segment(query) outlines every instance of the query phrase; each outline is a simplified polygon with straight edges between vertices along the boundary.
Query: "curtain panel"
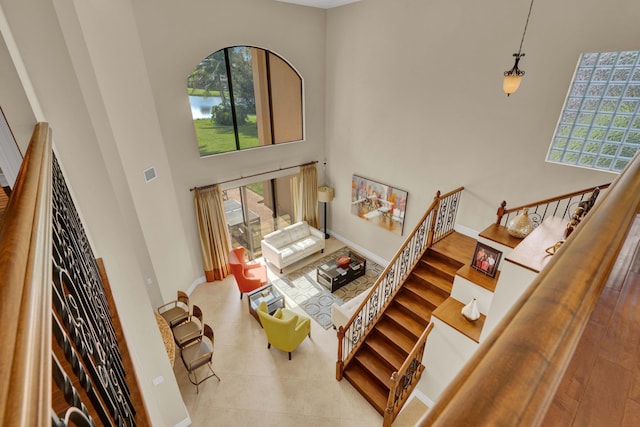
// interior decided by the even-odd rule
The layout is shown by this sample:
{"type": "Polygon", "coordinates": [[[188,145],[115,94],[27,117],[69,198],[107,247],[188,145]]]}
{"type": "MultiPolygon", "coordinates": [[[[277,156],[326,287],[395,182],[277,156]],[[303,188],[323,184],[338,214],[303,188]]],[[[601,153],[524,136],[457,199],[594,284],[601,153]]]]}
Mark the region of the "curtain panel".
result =
{"type": "Polygon", "coordinates": [[[228,261],[228,255],[231,249],[231,240],[225,217],[222,193],[220,187],[217,185],[203,189],[196,189],[194,199],[196,215],[200,239],[200,243],[203,265],[207,282],[223,279],[231,273],[228,261]]]}
{"type": "Polygon", "coordinates": [[[292,190],[294,211],[294,215],[296,222],[305,220],[311,227],[319,228],[317,190],[318,186],[317,181],[317,169],[315,164],[301,166],[299,174],[292,178],[292,190]]]}

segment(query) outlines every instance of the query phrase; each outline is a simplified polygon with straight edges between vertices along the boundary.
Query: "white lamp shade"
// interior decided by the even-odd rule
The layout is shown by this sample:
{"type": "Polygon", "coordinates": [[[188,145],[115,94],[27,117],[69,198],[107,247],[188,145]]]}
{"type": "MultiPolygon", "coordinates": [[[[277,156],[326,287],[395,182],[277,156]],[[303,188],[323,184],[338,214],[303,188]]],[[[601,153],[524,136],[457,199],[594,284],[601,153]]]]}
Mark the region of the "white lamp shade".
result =
{"type": "Polygon", "coordinates": [[[520,85],[522,80],[522,76],[514,75],[505,75],[503,82],[503,90],[505,94],[509,95],[517,91],[520,85]]]}
{"type": "Polygon", "coordinates": [[[332,187],[324,186],[323,186],[318,188],[318,201],[320,202],[327,203],[332,201],[334,196],[334,190],[332,187]]]}

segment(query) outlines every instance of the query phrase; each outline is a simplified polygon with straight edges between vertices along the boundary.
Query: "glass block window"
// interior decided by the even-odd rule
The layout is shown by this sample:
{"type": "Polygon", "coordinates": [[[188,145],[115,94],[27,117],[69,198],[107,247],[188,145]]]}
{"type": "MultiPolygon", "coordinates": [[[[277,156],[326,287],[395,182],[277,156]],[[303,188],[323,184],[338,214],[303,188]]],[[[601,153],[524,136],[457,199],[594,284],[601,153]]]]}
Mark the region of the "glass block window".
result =
{"type": "Polygon", "coordinates": [[[547,156],[547,161],[601,170],[620,172],[628,164],[640,146],[640,51],[626,51],[621,52],[587,53],[581,55],[556,129],[547,156]]]}

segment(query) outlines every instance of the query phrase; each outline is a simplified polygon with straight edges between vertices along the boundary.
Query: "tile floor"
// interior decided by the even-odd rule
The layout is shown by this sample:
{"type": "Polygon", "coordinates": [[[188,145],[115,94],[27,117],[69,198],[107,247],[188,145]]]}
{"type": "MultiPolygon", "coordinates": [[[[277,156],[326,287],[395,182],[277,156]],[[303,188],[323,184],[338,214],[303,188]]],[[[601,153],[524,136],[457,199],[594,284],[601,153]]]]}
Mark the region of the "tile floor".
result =
{"type": "MultiPolygon", "coordinates": [[[[312,320],[311,339],[307,338],[293,353],[291,362],[286,353],[274,348],[268,349],[266,337],[259,323],[249,314],[246,295],[241,301],[233,276],[229,276],[225,280],[199,285],[190,296],[191,302],[203,310],[205,322],[213,327],[215,334],[214,357],[213,368],[221,379],[211,378],[201,384],[199,394],[187,378],[186,371],[178,355],[174,368],[180,389],[194,426],[251,426],[255,425],[284,427],[289,426],[382,426],[382,418],[364,398],[345,380],[339,381],[335,380],[335,362],[337,358],[337,339],[334,329],[326,330],[312,320]]],[[[304,314],[298,307],[287,304],[289,308],[304,314]]]]}

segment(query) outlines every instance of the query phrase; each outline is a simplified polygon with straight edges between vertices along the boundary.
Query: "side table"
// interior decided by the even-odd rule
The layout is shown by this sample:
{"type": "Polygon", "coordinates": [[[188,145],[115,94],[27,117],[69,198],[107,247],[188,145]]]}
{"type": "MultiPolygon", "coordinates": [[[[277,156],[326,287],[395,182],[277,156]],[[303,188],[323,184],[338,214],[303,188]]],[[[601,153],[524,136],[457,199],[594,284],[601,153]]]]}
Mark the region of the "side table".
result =
{"type": "Polygon", "coordinates": [[[268,284],[255,290],[248,294],[248,299],[247,297],[249,313],[261,324],[257,311],[259,305],[263,300],[267,305],[269,314],[273,315],[277,310],[279,308],[285,308],[285,303],[284,296],[275,287],[268,283],[268,284]]]}

